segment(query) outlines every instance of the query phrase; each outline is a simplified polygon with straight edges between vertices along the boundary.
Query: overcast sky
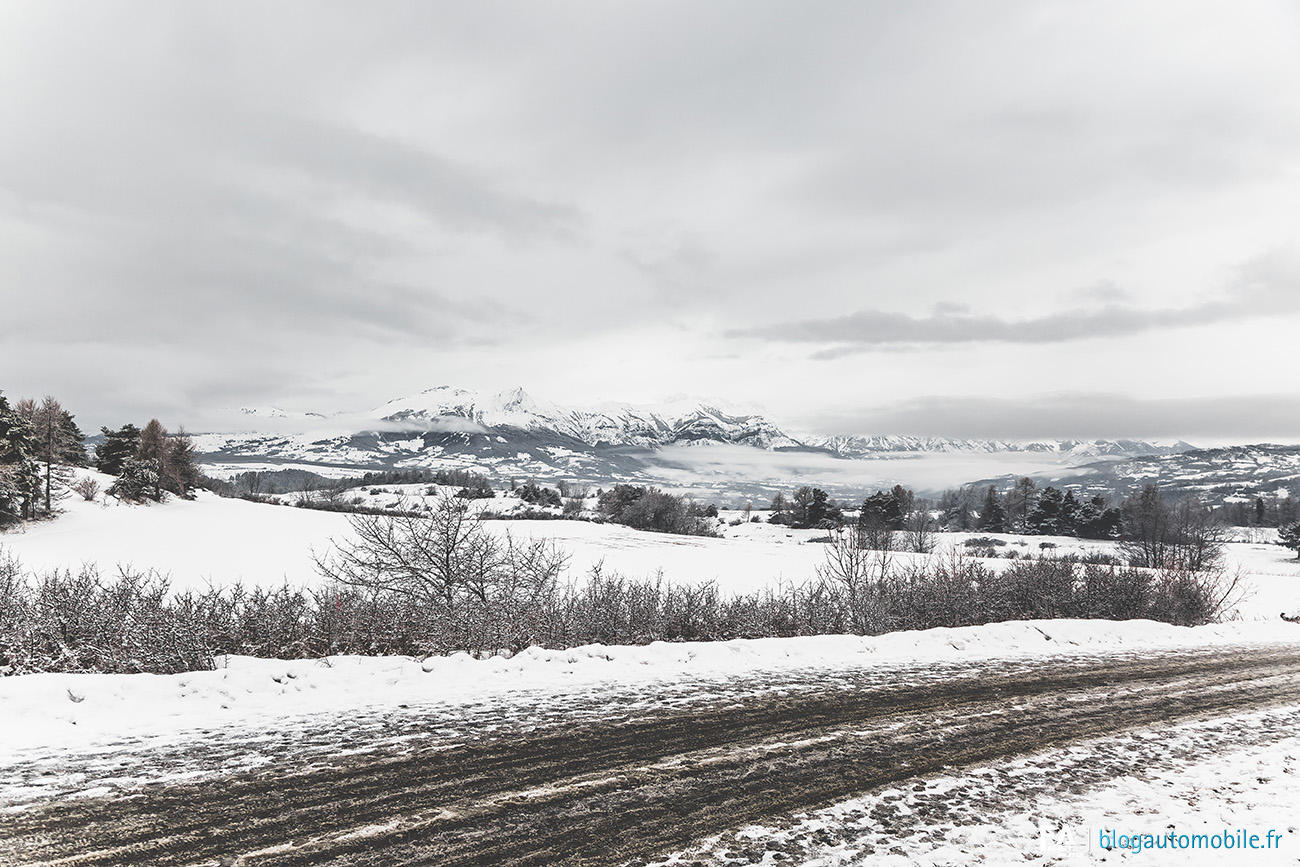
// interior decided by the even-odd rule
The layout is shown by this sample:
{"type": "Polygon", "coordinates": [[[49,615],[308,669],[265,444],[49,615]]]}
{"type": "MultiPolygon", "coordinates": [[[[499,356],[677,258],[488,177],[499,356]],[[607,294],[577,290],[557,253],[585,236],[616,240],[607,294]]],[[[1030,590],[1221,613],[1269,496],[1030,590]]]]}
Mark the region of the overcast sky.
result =
{"type": "Polygon", "coordinates": [[[89,429],[158,417],[170,426],[214,427],[223,408],[257,404],[312,411],[360,410],[439,384],[495,389],[518,385],[558,403],[647,402],[681,392],[761,404],[774,419],[802,431],[1012,437],[1181,437],[1194,442],[1300,440],[1300,5],[1288,2],[699,2],[49,2],[5,2],[0,8],[0,386],[9,398],[54,394],[89,429]]]}

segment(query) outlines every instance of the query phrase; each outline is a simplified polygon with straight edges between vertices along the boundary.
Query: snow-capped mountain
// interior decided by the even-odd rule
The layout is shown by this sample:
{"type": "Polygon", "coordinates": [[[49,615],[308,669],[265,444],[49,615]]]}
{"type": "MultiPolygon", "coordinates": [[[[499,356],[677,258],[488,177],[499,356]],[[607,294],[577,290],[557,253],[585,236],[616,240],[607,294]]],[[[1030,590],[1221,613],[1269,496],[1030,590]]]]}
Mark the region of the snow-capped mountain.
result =
{"type": "Polygon", "coordinates": [[[826,449],[842,457],[848,458],[879,455],[886,453],[985,453],[1023,452],[1058,456],[1063,462],[1078,462],[1106,458],[1122,458],[1149,455],[1173,454],[1196,448],[1186,442],[1164,443],[1125,439],[1084,441],[1068,440],[1014,441],[892,435],[848,436],[808,437],[803,439],[804,444],[826,449]]]}
{"type": "Polygon", "coordinates": [[[295,468],[330,474],[416,467],[469,469],[502,479],[570,480],[601,485],[624,481],[707,491],[718,496],[787,488],[792,484],[819,484],[827,489],[855,492],[899,482],[924,490],[953,486],[1010,465],[1022,474],[1110,459],[1169,454],[1188,447],[1121,440],[1013,442],[894,436],[794,437],[762,414],[711,400],[677,399],[655,407],[612,402],[586,407],[564,407],[516,388],[490,393],[441,385],[358,414],[292,413],[277,409],[244,409],[238,419],[247,432],[196,435],[196,446],[209,473],[228,476],[250,468],[295,468]]]}
{"type": "Polygon", "coordinates": [[[468,422],[483,430],[502,428],[535,432],[553,432],[596,446],[657,446],[686,442],[716,442],[747,445],[762,448],[797,448],[802,446],[760,415],[734,414],[707,403],[650,408],[618,403],[605,403],[589,408],[565,408],[548,401],[538,400],[519,387],[491,394],[446,386],[442,386],[384,404],[369,414],[379,428],[396,426],[413,431],[444,430],[455,427],[455,422],[468,422]]]}

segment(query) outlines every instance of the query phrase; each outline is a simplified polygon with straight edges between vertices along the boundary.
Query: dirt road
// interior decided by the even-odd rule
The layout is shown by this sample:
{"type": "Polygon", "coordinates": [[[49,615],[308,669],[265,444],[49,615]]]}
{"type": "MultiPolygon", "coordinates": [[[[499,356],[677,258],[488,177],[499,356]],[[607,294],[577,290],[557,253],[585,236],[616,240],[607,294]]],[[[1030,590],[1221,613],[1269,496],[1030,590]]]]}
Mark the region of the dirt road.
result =
{"type": "MultiPolygon", "coordinates": [[[[853,675],[690,703],[680,708],[643,714],[634,702],[605,704],[531,731],[509,730],[475,740],[390,738],[382,748],[354,752],[359,736],[340,720],[332,733],[340,747],[304,756],[289,752],[264,767],[183,784],[154,785],[108,797],[41,804],[0,816],[0,863],[67,865],[633,865],[726,828],[819,806],[880,786],[954,767],[994,761],[1108,733],[1300,702],[1300,647],[1008,665],[916,685],[914,678],[853,675]]],[[[401,725],[435,727],[438,720],[411,718],[401,725]]]]}

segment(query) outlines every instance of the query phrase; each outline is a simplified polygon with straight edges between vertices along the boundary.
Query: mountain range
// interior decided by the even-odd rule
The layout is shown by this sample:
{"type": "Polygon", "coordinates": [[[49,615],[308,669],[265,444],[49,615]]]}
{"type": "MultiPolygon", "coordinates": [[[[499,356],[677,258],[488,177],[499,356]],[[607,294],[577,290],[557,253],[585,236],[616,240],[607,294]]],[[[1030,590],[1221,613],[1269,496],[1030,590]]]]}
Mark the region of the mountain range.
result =
{"type": "Polygon", "coordinates": [[[195,445],[206,472],[225,477],[247,470],[301,469],[334,476],[403,468],[469,469],[499,480],[569,481],[601,487],[620,482],[650,484],[725,500],[763,497],[807,483],[849,498],[897,482],[922,491],[936,491],[972,480],[1034,475],[1052,479],[1075,475],[1098,482],[1099,467],[1171,459],[1195,450],[1188,443],[1157,443],[1135,440],[1040,440],[1025,442],[906,436],[797,436],[781,429],[763,414],[714,401],[683,398],[653,406],[608,402],[586,407],[567,407],[535,398],[519,387],[492,393],[442,386],[386,403],[366,413],[306,413],[267,408],[240,410],[240,432],[195,434],[195,445]]]}

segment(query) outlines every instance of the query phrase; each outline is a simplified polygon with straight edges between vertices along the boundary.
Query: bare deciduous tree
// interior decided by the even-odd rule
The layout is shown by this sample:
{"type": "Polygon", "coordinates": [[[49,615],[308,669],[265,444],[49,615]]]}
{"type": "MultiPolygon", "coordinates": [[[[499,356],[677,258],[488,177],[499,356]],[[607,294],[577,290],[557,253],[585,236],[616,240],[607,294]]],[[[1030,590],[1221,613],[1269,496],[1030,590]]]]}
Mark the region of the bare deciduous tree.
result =
{"type": "Polygon", "coordinates": [[[1186,497],[1171,506],[1156,485],[1147,485],[1141,492],[1125,500],[1122,506],[1122,536],[1121,549],[1133,565],[1146,568],[1180,567],[1198,571],[1213,567],[1221,559],[1227,532],[1211,510],[1193,496],[1186,497]]]}
{"type": "Polygon", "coordinates": [[[313,555],[318,571],[327,578],[346,585],[411,597],[442,623],[456,624],[461,634],[447,637],[449,645],[488,650],[505,647],[515,651],[532,643],[537,633],[536,618],[545,616],[559,576],[567,566],[568,555],[547,540],[518,543],[507,533],[503,540],[487,530],[477,512],[463,499],[444,496],[427,512],[400,509],[390,513],[349,515],[354,539],[331,540],[333,550],[325,555],[313,555]]]}

